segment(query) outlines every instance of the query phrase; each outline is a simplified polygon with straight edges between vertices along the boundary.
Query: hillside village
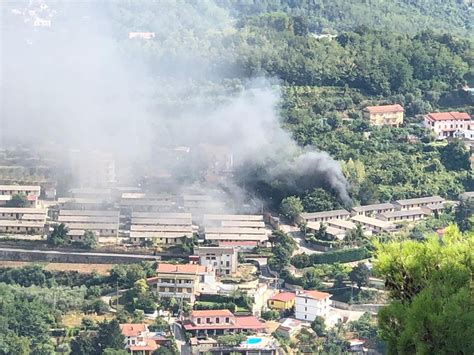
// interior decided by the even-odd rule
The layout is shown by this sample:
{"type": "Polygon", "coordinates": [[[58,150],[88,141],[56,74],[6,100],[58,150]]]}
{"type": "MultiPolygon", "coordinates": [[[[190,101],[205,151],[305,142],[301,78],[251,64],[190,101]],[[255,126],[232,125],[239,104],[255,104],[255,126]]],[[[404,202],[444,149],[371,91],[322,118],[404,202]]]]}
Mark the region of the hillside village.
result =
{"type": "Polygon", "coordinates": [[[362,2],[342,0],[303,2],[285,0],[231,1],[145,1],[83,2],[30,0],[1,3],[3,41],[0,65],[5,76],[0,126],[0,355],[162,355],[439,354],[474,354],[472,291],[474,220],[474,74],[472,66],[472,1],[447,0],[362,2]]]}

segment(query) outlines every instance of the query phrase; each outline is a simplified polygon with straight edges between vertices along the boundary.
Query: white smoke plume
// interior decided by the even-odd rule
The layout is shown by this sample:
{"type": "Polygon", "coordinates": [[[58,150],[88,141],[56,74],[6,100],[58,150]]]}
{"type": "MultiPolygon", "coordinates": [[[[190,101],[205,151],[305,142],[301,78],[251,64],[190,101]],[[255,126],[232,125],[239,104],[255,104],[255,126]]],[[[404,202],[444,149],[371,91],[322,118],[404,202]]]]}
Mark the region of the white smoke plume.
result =
{"type": "MultiPolygon", "coordinates": [[[[227,53],[232,51],[216,50],[227,45],[222,39],[235,32],[232,17],[210,0],[192,5],[183,0],[176,2],[111,2],[101,7],[92,2],[63,2],[51,1],[13,2],[2,5],[2,64],[0,146],[17,142],[39,145],[52,142],[58,147],[57,156],[63,158],[67,149],[97,150],[113,154],[119,166],[133,172],[135,181],[148,174],[172,173],[180,176],[172,181],[178,185],[194,184],[203,169],[216,162],[203,152],[203,146],[224,147],[231,156],[236,169],[244,169],[250,166],[264,166],[260,178],[270,181],[275,178],[297,186],[300,191],[322,185],[332,188],[344,203],[348,203],[347,184],[338,164],[327,153],[302,150],[281,126],[278,111],[280,99],[278,83],[270,79],[255,78],[242,83],[232,79],[233,66],[237,60],[235,52],[224,58],[212,58],[213,52],[227,53]],[[128,31],[149,31],[155,33],[152,40],[128,39],[128,31]],[[51,18],[51,27],[34,27],[35,17],[51,18]],[[188,157],[180,161],[177,147],[189,147],[188,157]],[[36,11],[32,19],[31,11],[36,11]]],[[[241,193],[240,187],[227,183],[234,196],[241,193]]]]}

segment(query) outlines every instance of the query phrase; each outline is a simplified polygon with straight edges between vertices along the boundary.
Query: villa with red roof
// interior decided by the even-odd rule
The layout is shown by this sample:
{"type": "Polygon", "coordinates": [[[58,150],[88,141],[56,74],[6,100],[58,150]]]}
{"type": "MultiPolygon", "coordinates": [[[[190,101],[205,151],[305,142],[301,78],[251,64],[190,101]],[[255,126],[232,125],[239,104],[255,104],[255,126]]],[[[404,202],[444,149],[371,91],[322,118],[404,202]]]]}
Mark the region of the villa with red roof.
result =
{"type": "Polygon", "coordinates": [[[155,334],[149,331],[146,324],[120,324],[120,328],[125,339],[125,349],[129,351],[132,355],[133,353],[146,355],[150,354],[158,348],[157,342],[153,339],[155,334]]]}
{"type": "Polygon", "coordinates": [[[464,112],[441,112],[439,113],[429,113],[424,116],[424,125],[435,133],[438,139],[444,139],[450,137],[455,137],[457,132],[469,131],[473,124],[471,118],[469,114],[464,112]]]}
{"type": "Polygon", "coordinates": [[[181,322],[186,331],[199,338],[210,336],[222,335],[227,333],[246,332],[256,333],[265,331],[266,327],[264,323],[260,322],[255,316],[235,316],[233,313],[226,309],[219,310],[196,310],[192,311],[189,317],[181,322]]]}
{"type": "Polygon", "coordinates": [[[296,297],[295,293],[291,292],[281,292],[277,294],[268,299],[267,303],[269,308],[271,309],[280,310],[288,310],[292,308],[295,304],[295,297],[296,297]]]}
{"type": "Polygon", "coordinates": [[[295,306],[295,318],[301,320],[312,322],[318,316],[325,318],[327,317],[329,311],[329,307],[331,303],[330,298],[331,294],[314,290],[304,290],[300,291],[297,291],[296,295],[295,306]]]}
{"type": "Polygon", "coordinates": [[[382,126],[387,125],[396,127],[400,126],[403,122],[404,116],[404,108],[398,104],[393,105],[369,106],[363,109],[363,113],[364,117],[369,120],[371,126],[382,126]]]}

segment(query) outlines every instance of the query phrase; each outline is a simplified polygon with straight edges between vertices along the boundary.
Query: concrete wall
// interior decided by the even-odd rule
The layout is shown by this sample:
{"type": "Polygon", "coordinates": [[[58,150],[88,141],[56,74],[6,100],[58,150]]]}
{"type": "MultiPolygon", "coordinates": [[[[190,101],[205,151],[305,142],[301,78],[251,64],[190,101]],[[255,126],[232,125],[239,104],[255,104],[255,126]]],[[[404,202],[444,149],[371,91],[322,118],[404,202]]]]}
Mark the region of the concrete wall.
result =
{"type": "Polygon", "coordinates": [[[80,263],[113,264],[122,264],[137,263],[146,260],[156,260],[160,257],[152,256],[131,255],[125,254],[103,254],[99,253],[63,252],[36,250],[37,251],[17,249],[18,250],[2,248],[4,249],[0,249],[0,260],[19,261],[32,261],[45,262],[68,263],[80,263]]]}

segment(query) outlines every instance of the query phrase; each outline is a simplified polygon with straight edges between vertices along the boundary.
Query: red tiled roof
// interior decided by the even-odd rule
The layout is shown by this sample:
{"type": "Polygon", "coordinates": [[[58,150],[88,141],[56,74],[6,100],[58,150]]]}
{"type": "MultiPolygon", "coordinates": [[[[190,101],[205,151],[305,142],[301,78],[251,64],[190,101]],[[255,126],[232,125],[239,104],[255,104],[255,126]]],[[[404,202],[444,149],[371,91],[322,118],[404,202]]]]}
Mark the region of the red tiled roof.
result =
{"type": "Polygon", "coordinates": [[[469,114],[462,112],[441,112],[437,113],[429,113],[425,116],[430,120],[434,121],[455,120],[469,120],[471,119],[469,114]]]}
{"type": "Polygon", "coordinates": [[[227,329],[239,329],[253,331],[261,331],[266,329],[266,325],[253,316],[236,316],[233,324],[224,323],[200,324],[194,324],[189,320],[184,321],[183,324],[184,329],[189,331],[192,330],[201,330],[208,329],[206,330],[227,329]]]}
{"type": "Polygon", "coordinates": [[[125,337],[134,337],[145,331],[146,331],[147,327],[146,324],[120,324],[120,326],[122,333],[125,337]]]}
{"type": "Polygon", "coordinates": [[[157,267],[157,272],[168,273],[190,274],[194,274],[203,273],[206,271],[206,267],[204,266],[199,265],[195,264],[176,264],[159,263],[157,267]]]}
{"type": "Polygon", "coordinates": [[[364,109],[370,113],[379,113],[398,112],[403,112],[404,110],[402,106],[398,104],[394,104],[396,105],[389,105],[373,106],[369,106],[364,109]]]}
{"type": "Polygon", "coordinates": [[[194,317],[231,317],[234,315],[227,309],[224,309],[220,310],[194,310],[191,312],[191,316],[194,317]]]}
{"type": "Polygon", "coordinates": [[[254,316],[238,316],[236,317],[235,318],[235,326],[239,328],[240,329],[265,329],[266,325],[260,321],[254,316]]]}
{"type": "Polygon", "coordinates": [[[130,345],[129,348],[132,351],[153,351],[157,349],[158,347],[158,346],[155,341],[154,341],[151,339],[146,339],[146,345],[130,345]]]}
{"type": "Polygon", "coordinates": [[[283,302],[287,302],[292,300],[296,297],[295,293],[289,292],[281,292],[277,294],[270,298],[268,299],[271,300],[279,301],[283,302]]]}
{"type": "Polygon", "coordinates": [[[322,300],[331,297],[331,294],[314,290],[304,290],[302,291],[305,296],[318,300],[322,300]]]}

